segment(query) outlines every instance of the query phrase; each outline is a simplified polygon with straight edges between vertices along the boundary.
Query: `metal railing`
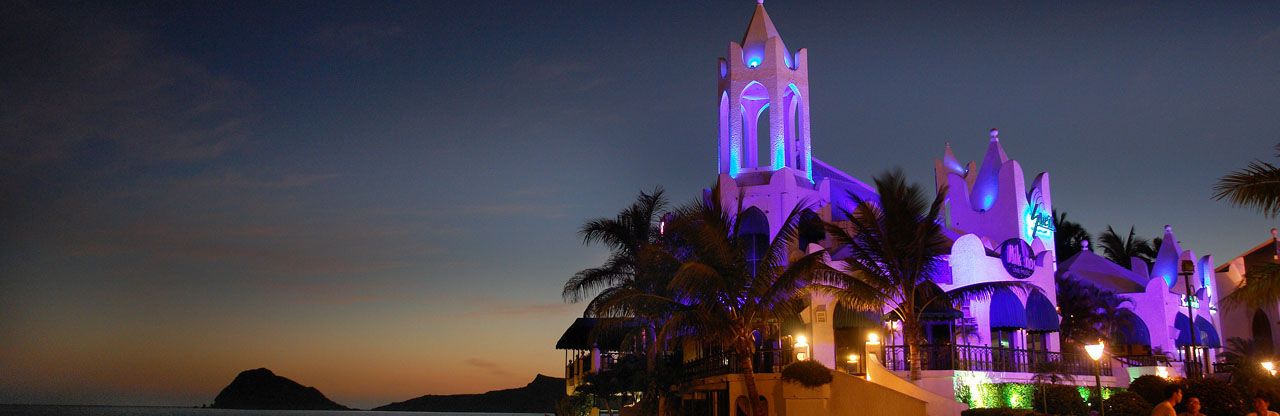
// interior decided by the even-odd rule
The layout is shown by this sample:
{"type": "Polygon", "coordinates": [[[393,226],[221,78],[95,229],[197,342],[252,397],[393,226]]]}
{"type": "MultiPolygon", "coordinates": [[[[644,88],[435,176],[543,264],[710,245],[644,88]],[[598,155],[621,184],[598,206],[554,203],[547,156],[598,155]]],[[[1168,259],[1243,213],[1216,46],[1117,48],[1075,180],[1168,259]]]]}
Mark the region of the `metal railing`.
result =
{"type": "MultiPolygon", "coordinates": [[[[686,381],[726,374],[736,374],[742,372],[742,367],[736,355],[731,352],[720,352],[682,364],[681,372],[682,379],[686,381]]],[[[752,362],[753,373],[779,373],[784,366],[792,362],[792,357],[788,350],[769,349],[757,351],[752,362]]]]}
{"type": "MultiPolygon", "coordinates": [[[[1042,363],[1051,362],[1060,363],[1062,372],[1075,375],[1094,375],[1096,362],[1084,355],[1055,352],[959,345],[923,345],[921,349],[921,370],[953,370],[1034,373],[1042,363]]],[[[884,346],[885,366],[891,371],[906,371],[910,369],[909,364],[910,360],[906,346],[884,346]]],[[[1107,360],[1101,370],[1102,374],[1108,376],[1112,375],[1112,369],[1107,360]]]]}

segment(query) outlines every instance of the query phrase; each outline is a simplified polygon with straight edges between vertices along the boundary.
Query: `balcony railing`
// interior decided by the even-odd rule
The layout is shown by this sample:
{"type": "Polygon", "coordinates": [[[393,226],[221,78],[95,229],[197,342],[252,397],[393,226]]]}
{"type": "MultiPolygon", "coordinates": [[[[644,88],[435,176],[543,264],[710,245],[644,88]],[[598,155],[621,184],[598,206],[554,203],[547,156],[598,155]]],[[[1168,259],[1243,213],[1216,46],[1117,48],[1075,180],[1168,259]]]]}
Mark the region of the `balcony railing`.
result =
{"type": "MultiPolygon", "coordinates": [[[[958,345],[923,345],[921,349],[921,370],[954,370],[1035,373],[1041,363],[1050,362],[1060,363],[1062,373],[1077,375],[1094,375],[1096,363],[1087,356],[1054,352],[958,345]]],[[[884,350],[885,364],[888,369],[895,371],[909,371],[909,357],[904,346],[885,346],[884,350]]],[[[1112,369],[1107,360],[1101,369],[1102,375],[1112,376],[1112,369]]]]}
{"type": "MultiPolygon", "coordinates": [[[[730,352],[721,352],[685,363],[682,367],[682,379],[687,381],[720,375],[741,373],[742,369],[736,355],[730,352]]],[[[752,366],[754,373],[779,373],[783,367],[791,362],[793,358],[788,350],[758,350],[753,360],[752,366]]]]}

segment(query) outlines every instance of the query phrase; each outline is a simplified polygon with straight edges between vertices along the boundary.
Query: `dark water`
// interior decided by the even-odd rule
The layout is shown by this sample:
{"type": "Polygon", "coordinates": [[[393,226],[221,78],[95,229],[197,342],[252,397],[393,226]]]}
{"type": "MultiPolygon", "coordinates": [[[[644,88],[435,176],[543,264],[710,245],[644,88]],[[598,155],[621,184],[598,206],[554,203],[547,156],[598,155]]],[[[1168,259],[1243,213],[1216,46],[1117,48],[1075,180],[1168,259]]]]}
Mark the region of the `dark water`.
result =
{"type": "Polygon", "coordinates": [[[0,416],[166,416],[170,415],[179,416],[295,416],[312,415],[335,416],[543,416],[538,413],[462,413],[440,412],[392,412],[370,411],[302,411],[207,409],[171,407],[88,406],[21,405],[0,405],[0,416]]]}

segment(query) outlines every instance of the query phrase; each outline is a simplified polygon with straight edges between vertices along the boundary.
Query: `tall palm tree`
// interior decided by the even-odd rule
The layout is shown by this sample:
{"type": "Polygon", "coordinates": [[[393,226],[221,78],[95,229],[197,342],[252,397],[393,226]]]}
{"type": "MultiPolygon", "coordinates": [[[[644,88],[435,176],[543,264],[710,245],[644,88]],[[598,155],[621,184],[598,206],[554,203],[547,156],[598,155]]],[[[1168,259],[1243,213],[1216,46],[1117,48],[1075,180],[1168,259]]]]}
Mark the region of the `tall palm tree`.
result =
{"type": "Polygon", "coordinates": [[[922,313],[932,304],[937,303],[950,307],[963,300],[987,297],[1000,288],[1015,288],[1021,290],[1036,290],[1033,285],[1022,282],[989,282],[965,286],[945,292],[936,289],[933,277],[946,267],[945,256],[950,253],[951,242],[945,237],[939,217],[946,193],[941,189],[930,204],[922,188],[916,184],[908,186],[900,168],[874,177],[879,201],[863,200],[850,192],[849,197],[856,203],[852,211],[841,208],[842,215],[848,219],[847,224],[829,224],[828,231],[838,246],[836,252],[848,255],[839,262],[840,273],[835,273],[821,287],[849,306],[866,310],[882,310],[889,306],[903,323],[903,334],[909,350],[911,380],[920,380],[921,346],[924,342],[922,313]]]}
{"type": "Polygon", "coordinates": [[[1090,238],[1090,234],[1085,230],[1081,224],[1067,220],[1067,212],[1059,212],[1055,209],[1052,213],[1055,231],[1054,235],[1055,241],[1055,256],[1060,261],[1066,260],[1078,253],[1082,250],[1082,243],[1090,238]]]}
{"type": "Polygon", "coordinates": [[[1099,243],[1103,251],[1103,256],[1109,260],[1127,269],[1132,269],[1132,258],[1138,258],[1146,262],[1149,268],[1156,257],[1157,253],[1150,241],[1136,235],[1134,227],[1132,227],[1127,237],[1121,238],[1109,224],[1107,230],[1098,236],[1099,243]]]}
{"type": "MultiPolygon", "coordinates": [[[[1280,215],[1280,168],[1272,164],[1258,160],[1249,163],[1244,169],[1233,172],[1220,178],[1213,188],[1215,192],[1213,198],[1217,200],[1228,200],[1233,206],[1254,208],[1265,216],[1274,218],[1280,215]]],[[[1280,154],[1280,143],[1275,148],[1280,154]]]]}
{"type": "MultiPolygon", "coordinates": [[[[632,322],[644,340],[647,374],[655,374],[659,344],[657,331],[668,313],[666,305],[660,302],[647,302],[636,294],[661,293],[665,291],[672,268],[670,262],[663,262],[662,250],[660,216],[668,203],[660,186],[651,192],[641,192],[633,203],[613,218],[598,218],[586,221],[579,231],[585,245],[598,244],[610,248],[610,254],[603,265],[579,271],[565,283],[562,294],[565,301],[575,303],[590,298],[584,312],[585,317],[626,318],[626,320],[611,320],[603,322],[632,322]]],[[[651,382],[644,398],[654,398],[660,387],[651,382]]],[[[614,330],[618,329],[601,327],[597,329],[614,330]]]]}
{"type": "Polygon", "coordinates": [[[741,205],[732,212],[721,205],[719,190],[715,188],[709,202],[698,200],[678,210],[676,219],[669,229],[674,238],[671,252],[681,263],[670,283],[671,303],[675,305],[662,333],[674,337],[687,336],[699,341],[722,346],[733,352],[742,372],[749,401],[756,416],[767,416],[765,405],[758,400],[759,394],[754,375],[753,360],[756,350],[754,333],[768,334],[771,322],[779,322],[800,312],[806,303],[804,288],[809,284],[814,273],[828,268],[823,261],[825,252],[821,250],[791,259],[790,250],[797,240],[798,226],[804,206],[800,204],[785,217],[778,232],[769,240],[758,261],[748,261],[746,254],[758,241],[740,233],[744,224],[741,205]]]}

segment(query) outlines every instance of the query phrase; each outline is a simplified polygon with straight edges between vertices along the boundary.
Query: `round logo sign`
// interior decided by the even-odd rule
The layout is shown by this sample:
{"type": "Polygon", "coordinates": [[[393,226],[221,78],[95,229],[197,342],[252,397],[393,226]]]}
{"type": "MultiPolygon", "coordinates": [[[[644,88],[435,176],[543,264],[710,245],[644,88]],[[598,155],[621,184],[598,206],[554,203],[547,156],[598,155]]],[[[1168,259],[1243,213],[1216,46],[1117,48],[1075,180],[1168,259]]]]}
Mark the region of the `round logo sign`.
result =
{"type": "Polygon", "coordinates": [[[1025,279],[1029,277],[1033,274],[1035,265],[1035,257],[1031,246],[1026,242],[1019,238],[1014,238],[1005,241],[1001,246],[1000,250],[1002,263],[1006,271],[1012,276],[1019,279],[1025,279]]]}

